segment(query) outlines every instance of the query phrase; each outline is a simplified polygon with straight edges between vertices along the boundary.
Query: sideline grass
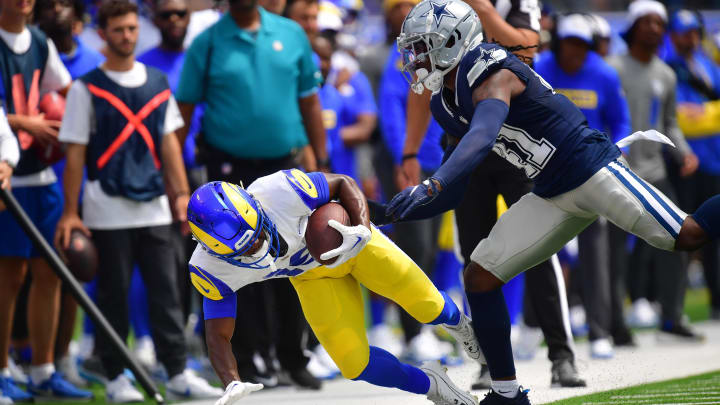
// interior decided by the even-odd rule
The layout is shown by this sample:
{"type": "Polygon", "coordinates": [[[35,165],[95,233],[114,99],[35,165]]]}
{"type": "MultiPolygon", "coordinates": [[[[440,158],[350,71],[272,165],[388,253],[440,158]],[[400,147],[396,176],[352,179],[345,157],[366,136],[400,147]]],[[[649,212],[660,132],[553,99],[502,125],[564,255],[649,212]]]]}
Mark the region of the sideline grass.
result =
{"type": "Polygon", "coordinates": [[[720,404],[720,370],[712,372],[693,376],[646,384],[591,394],[579,397],[566,399],[550,403],[552,405],[588,405],[641,404],[645,405],[658,404],[720,404]]]}

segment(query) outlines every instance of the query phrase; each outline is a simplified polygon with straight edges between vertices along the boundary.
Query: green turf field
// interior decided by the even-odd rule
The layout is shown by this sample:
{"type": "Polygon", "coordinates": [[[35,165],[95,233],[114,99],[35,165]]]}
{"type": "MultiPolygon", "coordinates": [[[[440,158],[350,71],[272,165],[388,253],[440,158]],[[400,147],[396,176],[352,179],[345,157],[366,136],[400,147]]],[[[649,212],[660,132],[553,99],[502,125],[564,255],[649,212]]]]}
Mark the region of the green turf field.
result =
{"type": "Polygon", "coordinates": [[[641,404],[645,405],[658,404],[720,404],[720,371],[713,372],[679,379],[658,382],[598,393],[552,402],[551,405],[581,405],[602,404],[606,405],[615,404],[641,404]]]}

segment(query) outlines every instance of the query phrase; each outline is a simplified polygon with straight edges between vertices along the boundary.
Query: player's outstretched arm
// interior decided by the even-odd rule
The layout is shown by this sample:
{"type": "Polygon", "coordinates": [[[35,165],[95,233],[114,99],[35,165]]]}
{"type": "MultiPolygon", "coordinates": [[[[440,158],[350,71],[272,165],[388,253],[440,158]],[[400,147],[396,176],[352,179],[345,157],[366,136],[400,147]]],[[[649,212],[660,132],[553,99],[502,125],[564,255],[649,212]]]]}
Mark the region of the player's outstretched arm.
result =
{"type": "Polygon", "coordinates": [[[209,358],[214,369],[224,386],[228,386],[232,381],[241,381],[238,373],[237,366],[230,342],[234,332],[235,318],[225,317],[223,318],[205,319],[206,339],[209,358]]]}
{"type": "Polygon", "coordinates": [[[420,209],[427,215],[436,215],[448,209],[446,199],[438,198],[443,190],[452,190],[457,193],[457,186],[463,182],[492,149],[495,140],[508,114],[511,98],[523,92],[526,86],[509,70],[501,69],[489,76],[473,92],[473,101],[475,105],[475,111],[468,131],[463,137],[450,157],[428,180],[417,186],[407,188],[393,198],[389,204],[387,211],[396,221],[405,219],[420,209]]]}

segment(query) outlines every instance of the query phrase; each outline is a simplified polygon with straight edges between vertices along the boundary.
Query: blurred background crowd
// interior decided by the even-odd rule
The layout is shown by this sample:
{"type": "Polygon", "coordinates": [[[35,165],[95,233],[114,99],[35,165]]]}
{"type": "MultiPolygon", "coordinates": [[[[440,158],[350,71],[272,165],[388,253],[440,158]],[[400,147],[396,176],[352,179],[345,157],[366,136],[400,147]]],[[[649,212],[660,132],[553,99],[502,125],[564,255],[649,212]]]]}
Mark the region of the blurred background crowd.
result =
{"type": "MultiPolygon", "coordinates": [[[[105,0],[0,0],[0,94],[9,127],[20,142],[20,161],[0,161],[0,177],[13,167],[12,191],[45,237],[63,249],[73,228],[91,236],[98,253],[97,275],[88,277],[85,289],[144,366],[178,398],[217,397],[221,391],[204,352],[202,305],[188,275],[187,259],[193,248],[183,211],[191,191],[209,179],[245,184],[281,169],[327,170],[352,176],[369,199],[382,202],[440,167],[444,136],[438,124],[414,107],[395,42],[404,18],[418,0],[253,0],[218,3],[207,0],[105,0]]],[[[720,192],[720,15],[720,1],[575,0],[471,0],[486,30],[486,39],[515,47],[547,82],[583,110],[590,125],[619,140],[636,131],[656,129],[672,139],[675,149],[639,141],[623,151],[632,169],[691,213],[707,198],[720,192]]],[[[720,320],[720,248],[717,243],[691,255],[658,251],[601,219],[570,243],[560,254],[503,287],[513,321],[513,349],[518,360],[532,358],[544,339],[548,347],[553,385],[585,386],[574,365],[572,338],[588,338],[592,357],[611,359],[618,348],[635,346],[634,330],[654,327],[659,339],[697,344],[705,338],[693,330],[689,320],[720,320]]],[[[91,399],[90,384],[106,385],[108,402],[142,401],[117,351],[87,318],[5,209],[0,220],[0,403],[25,402],[35,397],[91,399]]],[[[285,278],[241,288],[233,346],[241,379],[272,387],[290,385],[315,390],[340,373],[306,326],[295,294],[285,278]]],[[[460,304],[464,299],[460,278],[463,260],[504,210],[526,192],[527,179],[505,172],[477,182],[469,192],[491,202],[470,199],[457,211],[430,221],[383,227],[385,232],[460,304]]],[[[437,358],[451,364],[462,361],[451,339],[430,326],[421,326],[395,305],[367,293],[369,342],[414,363],[437,358]]],[[[474,389],[490,387],[486,370],[480,370],[474,389]]]]}

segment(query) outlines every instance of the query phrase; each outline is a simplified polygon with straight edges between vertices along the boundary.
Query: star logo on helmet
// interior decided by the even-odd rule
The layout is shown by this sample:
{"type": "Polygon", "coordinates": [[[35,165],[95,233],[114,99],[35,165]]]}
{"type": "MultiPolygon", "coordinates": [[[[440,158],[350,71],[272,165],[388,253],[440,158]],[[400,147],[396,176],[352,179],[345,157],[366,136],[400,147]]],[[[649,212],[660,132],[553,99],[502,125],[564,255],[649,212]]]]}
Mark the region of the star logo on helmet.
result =
{"type": "Polygon", "coordinates": [[[449,3],[437,3],[430,1],[431,8],[424,14],[420,16],[423,17],[429,15],[427,14],[432,12],[436,25],[438,28],[444,16],[455,18],[457,17],[454,14],[448,10],[446,8],[449,3]]]}

